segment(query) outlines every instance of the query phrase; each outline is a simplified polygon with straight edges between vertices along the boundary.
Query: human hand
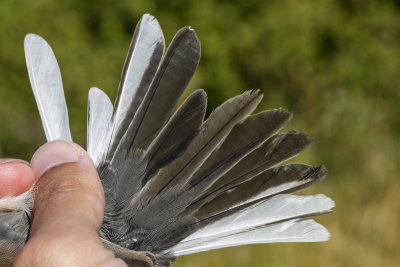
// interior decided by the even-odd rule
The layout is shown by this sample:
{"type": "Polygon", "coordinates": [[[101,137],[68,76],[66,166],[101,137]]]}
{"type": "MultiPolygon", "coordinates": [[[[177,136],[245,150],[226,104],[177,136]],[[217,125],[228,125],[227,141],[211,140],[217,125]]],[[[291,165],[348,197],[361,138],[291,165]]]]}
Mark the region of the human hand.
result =
{"type": "Polygon", "coordinates": [[[25,162],[17,160],[0,160],[0,197],[20,194],[29,189],[37,176],[33,219],[28,241],[18,255],[15,261],[15,266],[127,266],[122,260],[115,258],[114,254],[105,248],[97,235],[104,215],[104,193],[96,170],[88,154],[80,146],[64,141],[54,141],[44,145],[38,149],[32,159],[31,166],[25,162]]]}
{"type": "Polygon", "coordinates": [[[0,159],[0,198],[11,196],[16,196],[21,194],[27,191],[31,187],[34,182],[35,178],[34,173],[29,163],[22,160],[16,159],[4,158],[6,159],[0,159]]]}

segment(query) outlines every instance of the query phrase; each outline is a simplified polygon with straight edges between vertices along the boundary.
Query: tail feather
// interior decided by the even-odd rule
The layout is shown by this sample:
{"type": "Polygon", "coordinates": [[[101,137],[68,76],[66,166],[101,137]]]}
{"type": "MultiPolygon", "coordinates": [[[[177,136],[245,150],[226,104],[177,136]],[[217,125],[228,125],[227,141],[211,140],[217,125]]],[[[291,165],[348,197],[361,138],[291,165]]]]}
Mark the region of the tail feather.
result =
{"type": "Polygon", "coordinates": [[[291,242],[316,242],[327,241],[330,236],[328,231],[321,225],[310,219],[295,219],[275,224],[270,224],[263,227],[244,232],[240,232],[230,236],[224,236],[220,238],[215,238],[206,240],[202,243],[195,245],[188,243],[178,243],[175,247],[168,251],[170,255],[176,257],[215,249],[252,244],[268,243],[291,242]]]}
{"type": "MultiPolygon", "coordinates": [[[[282,225],[287,225],[287,221],[291,221],[290,225],[302,222],[301,219],[310,217],[321,214],[330,212],[334,206],[334,202],[329,198],[323,195],[307,196],[303,196],[287,195],[283,194],[263,201],[248,207],[238,212],[225,217],[197,231],[183,240],[169,251],[175,256],[179,256],[194,250],[200,249],[204,246],[215,246],[220,247],[240,245],[244,243],[247,244],[257,243],[262,240],[270,239],[270,242],[287,242],[279,239],[284,237],[289,238],[287,230],[285,228],[278,230],[279,235],[271,235],[270,228],[276,228],[277,225],[282,228],[282,225]],[[247,235],[253,236],[260,232],[264,233],[261,239],[249,239],[247,235]],[[242,235],[244,233],[248,234],[242,235]]],[[[297,241],[310,241],[310,235],[303,231],[301,235],[296,235],[297,241]]],[[[320,238],[325,238],[326,234],[319,234],[313,236],[320,242],[320,238]]]]}
{"type": "Polygon", "coordinates": [[[232,168],[208,188],[208,190],[194,200],[189,206],[189,210],[194,210],[198,209],[206,203],[215,198],[222,192],[227,192],[238,185],[243,183],[253,178],[276,165],[296,155],[309,146],[311,142],[307,140],[305,134],[298,134],[293,131],[283,134],[275,135],[270,138],[260,147],[248,155],[240,161],[232,168]]]}
{"type": "Polygon", "coordinates": [[[164,37],[160,26],[157,20],[149,14],[145,14],[141,19],[137,25],[134,33],[123,69],[120,83],[113,114],[113,122],[112,131],[110,131],[110,135],[106,141],[108,149],[103,152],[108,154],[107,159],[111,159],[122,137],[126,131],[143,99],[148,90],[160,63],[164,51],[165,45],[164,37]]]}
{"type": "Polygon", "coordinates": [[[189,193],[193,202],[185,210],[190,213],[200,207],[202,202],[197,198],[204,199],[203,195],[208,193],[211,186],[222,176],[234,166],[242,159],[255,149],[259,147],[269,136],[278,130],[289,120],[291,116],[288,112],[280,110],[272,110],[253,115],[248,117],[237,124],[228,135],[221,145],[217,147],[214,151],[201,167],[192,177],[190,181],[189,193]]]}
{"type": "Polygon", "coordinates": [[[121,140],[116,150],[116,154],[123,154],[135,148],[146,149],[161,129],[170,115],[172,111],[191,78],[198,64],[200,56],[200,43],[194,31],[188,27],[182,29],[176,34],[169,47],[145,96],[127,130],[121,140]]]}
{"type": "Polygon", "coordinates": [[[147,216],[156,217],[155,221],[164,220],[159,216],[153,216],[159,212],[164,212],[163,206],[175,200],[188,184],[188,181],[195,171],[200,168],[203,163],[216,147],[237,123],[255,109],[261,98],[257,92],[246,92],[227,101],[213,112],[210,116],[204,123],[201,130],[186,150],[181,156],[159,171],[146,185],[134,201],[133,209],[148,212],[152,209],[147,207],[144,211],[143,207],[150,206],[154,207],[154,214],[147,216]]]}
{"type": "Polygon", "coordinates": [[[52,141],[58,139],[62,139],[72,141],[69,125],[68,113],[64,95],[62,80],[60,70],[54,54],[50,46],[44,39],[37,35],[33,34],[28,34],[25,38],[24,43],[25,55],[27,67],[32,88],[41,118],[47,141],[52,141]]]}
{"type": "Polygon", "coordinates": [[[333,201],[329,198],[323,195],[305,196],[300,196],[285,194],[280,194],[270,198],[265,199],[245,208],[214,222],[199,230],[181,242],[183,242],[205,238],[209,238],[233,234],[240,232],[244,232],[250,229],[261,227],[264,225],[270,224],[296,218],[302,218],[316,214],[328,212],[334,207],[333,201]]]}
{"type": "MultiPolygon", "coordinates": [[[[192,229],[181,234],[180,236],[184,241],[191,234],[196,235],[196,230],[200,232],[205,231],[207,232],[210,226],[212,231],[212,226],[222,220],[221,225],[226,225],[223,221],[228,221],[240,215],[243,211],[256,208],[256,213],[260,213],[265,205],[264,203],[258,211],[257,208],[260,204],[273,199],[276,195],[284,193],[289,193],[311,185],[319,181],[324,178],[326,174],[326,170],[321,167],[314,167],[302,164],[290,164],[269,170],[262,174],[232,189],[224,191],[197,211],[193,213],[193,208],[189,206],[191,213],[186,211],[181,214],[182,218],[193,218],[190,222],[192,229]]],[[[326,211],[313,211],[304,214],[298,213],[299,218],[317,215],[330,211],[327,208],[326,211]]],[[[249,214],[249,220],[256,218],[253,214],[249,214]]],[[[315,199],[316,203],[322,200],[323,196],[315,199]]],[[[298,207],[308,208],[307,203],[298,207]]],[[[331,205],[331,200],[327,200],[327,204],[331,205]]],[[[292,207],[288,205],[288,212],[292,207]]],[[[294,218],[289,216],[286,220],[294,218]]]]}
{"type": "MultiPolygon", "coordinates": [[[[203,199],[204,207],[203,205],[195,215],[201,220],[213,216],[221,212],[226,212],[237,205],[242,204],[237,209],[250,205],[248,203],[254,204],[263,199],[282,193],[291,193],[312,185],[323,179],[327,173],[325,168],[321,167],[314,167],[302,164],[290,164],[281,166],[265,171],[249,180],[240,184],[236,180],[219,188],[214,192],[209,192],[206,198],[203,199]]],[[[223,214],[212,219],[215,220],[225,215],[223,214]]]]}
{"type": "Polygon", "coordinates": [[[259,148],[251,153],[243,159],[213,185],[215,189],[232,181],[237,184],[245,181],[284,161],[288,160],[307,148],[312,143],[307,138],[306,134],[302,133],[298,133],[294,131],[291,131],[287,133],[275,135],[270,138],[259,148]]]}
{"type": "Polygon", "coordinates": [[[186,100],[176,112],[159,134],[150,145],[146,151],[145,156],[148,160],[148,164],[146,170],[146,174],[144,183],[158,170],[180,156],[198,133],[201,125],[203,121],[206,109],[206,103],[207,101],[205,92],[202,90],[197,90],[190,96],[186,100]]]}
{"type": "Polygon", "coordinates": [[[105,156],[104,152],[107,144],[104,141],[107,137],[111,123],[111,119],[113,110],[112,104],[109,98],[104,92],[97,88],[91,88],[89,92],[88,104],[87,121],[87,150],[93,161],[96,167],[103,161],[105,156]]]}
{"type": "Polygon", "coordinates": [[[271,135],[280,129],[290,119],[290,115],[288,112],[280,110],[271,110],[269,111],[265,111],[258,114],[249,116],[237,124],[235,126],[220,146],[216,148],[213,152],[196,173],[195,173],[190,181],[192,184],[196,184],[200,180],[199,176],[206,176],[214,166],[219,165],[223,162],[234,158],[233,154],[247,154],[252,151],[260,145],[271,135]],[[248,153],[243,153],[242,150],[249,150],[248,153]]]}

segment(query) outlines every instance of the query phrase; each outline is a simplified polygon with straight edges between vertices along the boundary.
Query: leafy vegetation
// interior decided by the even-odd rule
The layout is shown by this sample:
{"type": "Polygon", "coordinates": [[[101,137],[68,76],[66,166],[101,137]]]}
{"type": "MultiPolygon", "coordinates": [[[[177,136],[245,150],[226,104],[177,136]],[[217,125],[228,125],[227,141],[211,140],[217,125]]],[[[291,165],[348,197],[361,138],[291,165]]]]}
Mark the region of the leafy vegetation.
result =
{"type": "Polygon", "coordinates": [[[284,107],[294,112],[294,118],[288,127],[308,132],[315,141],[313,147],[295,160],[317,164],[325,164],[330,172],[326,180],[304,193],[323,193],[333,198],[337,204],[336,213],[316,219],[329,229],[332,235],[330,242],[315,244],[279,244],[247,246],[197,254],[180,258],[174,266],[397,266],[400,261],[399,229],[400,217],[400,141],[400,8],[399,1],[349,0],[298,1],[294,0],[269,1],[259,0],[234,1],[220,0],[156,0],[136,1],[78,0],[62,1],[40,0],[3,0],[0,6],[0,112],[0,157],[17,157],[29,160],[33,153],[45,140],[26,71],[23,50],[23,38],[28,31],[40,34],[52,45],[61,67],[73,135],[76,142],[84,145],[86,136],[86,101],[89,88],[94,85],[107,92],[111,99],[115,98],[123,62],[137,21],[144,12],[158,17],[168,43],[180,26],[192,25],[202,42],[202,59],[198,70],[190,85],[190,89],[205,88],[209,96],[210,111],[228,98],[248,89],[260,88],[265,95],[262,105],[262,109],[284,107]]]}

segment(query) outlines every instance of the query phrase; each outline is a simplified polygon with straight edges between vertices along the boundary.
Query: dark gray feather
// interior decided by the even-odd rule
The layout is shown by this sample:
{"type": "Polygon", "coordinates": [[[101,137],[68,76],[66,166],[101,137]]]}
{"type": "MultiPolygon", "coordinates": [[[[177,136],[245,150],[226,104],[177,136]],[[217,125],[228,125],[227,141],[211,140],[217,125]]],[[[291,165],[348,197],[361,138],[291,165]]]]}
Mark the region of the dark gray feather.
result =
{"type": "Polygon", "coordinates": [[[200,209],[196,215],[201,221],[211,218],[218,219],[215,215],[219,213],[224,214],[225,211],[231,213],[248,206],[257,202],[276,195],[276,194],[291,193],[310,186],[320,181],[326,176],[327,172],[324,167],[315,167],[303,164],[299,164],[295,163],[277,167],[268,170],[247,181],[236,186],[234,182],[220,189],[214,199],[210,200],[200,209]],[[243,203],[234,209],[230,208],[243,203]]]}
{"type": "Polygon", "coordinates": [[[290,119],[291,115],[289,112],[282,110],[269,110],[247,117],[236,125],[223,142],[210,156],[204,163],[199,170],[195,173],[190,181],[191,185],[195,185],[205,178],[210,179],[210,182],[213,181],[210,177],[218,169],[222,174],[236,164],[237,162],[263,143],[271,135],[280,129],[290,119]]]}
{"type": "Polygon", "coordinates": [[[144,14],[136,27],[125,62],[122,72],[121,79],[113,113],[113,123],[110,139],[110,145],[107,158],[111,159],[114,152],[122,137],[132,120],[137,109],[142,102],[145,95],[148,90],[151,83],[160,63],[164,51],[165,43],[163,33],[157,20],[149,14],[144,14]]]}
{"type": "Polygon", "coordinates": [[[146,244],[157,244],[160,250],[166,249],[174,243],[183,238],[189,233],[195,229],[193,225],[193,219],[185,216],[179,217],[179,214],[184,211],[187,206],[190,202],[192,198],[185,198],[180,196],[184,193],[184,186],[189,185],[188,180],[190,176],[194,173],[237,123],[253,111],[261,99],[257,92],[250,92],[250,91],[229,100],[214,111],[203,125],[200,132],[191,143],[185,153],[161,170],[150,180],[133,201],[126,216],[131,217],[132,231],[126,235],[128,239],[135,239],[140,241],[135,248],[141,250],[146,249],[146,244]]]}
{"type": "Polygon", "coordinates": [[[187,26],[178,32],[173,39],[151,84],[149,89],[142,102],[120,143],[118,147],[118,153],[125,153],[133,148],[140,148],[145,149],[161,129],[170,115],[179,98],[189,82],[198,64],[200,56],[200,43],[194,31],[187,26]]]}
{"type": "MultiPolygon", "coordinates": [[[[196,173],[195,173],[190,181],[190,186],[185,193],[189,193],[193,200],[201,197],[208,188],[223,175],[228,171],[239,161],[266,141],[268,137],[280,129],[291,117],[290,113],[280,109],[262,112],[248,117],[237,124],[232,130],[223,142],[210,156],[196,173]]],[[[194,202],[191,206],[195,211],[198,207],[194,202]]]]}
{"type": "Polygon", "coordinates": [[[248,91],[240,95],[235,97],[227,101],[215,110],[204,123],[200,132],[196,137],[182,156],[178,158],[160,171],[156,176],[152,178],[135,200],[136,205],[142,206],[146,206],[150,200],[156,198],[161,192],[165,193],[169,191],[173,195],[180,191],[186,185],[190,178],[201,166],[207,158],[236,124],[256,108],[262,97],[257,91],[248,91]]]}
{"type": "Polygon", "coordinates": [[[207,99],[204,90],[197,90],[188,97],[175,113],[159,134],[150,145],[145,154],[148,161],[144,183],[158,170],[182,154],[193,139],[196,136],[203,121],[206,108],[207,99]]]}
{"type": "Polygon", "coordinates": [[[251,153],[243,159],[213,185],[213,189],[210,189],[207,195],[213,193],[220,188],[228,184],[231,186],[237,185],[254,177],[268,169],[278,164],[295,156],[308,147],[313,142],[307,139],[307,135],[304,133],[298,133],[294,131],[290,131],[290,132],[273,136],[266,141],[262,146],[251,153]]]}

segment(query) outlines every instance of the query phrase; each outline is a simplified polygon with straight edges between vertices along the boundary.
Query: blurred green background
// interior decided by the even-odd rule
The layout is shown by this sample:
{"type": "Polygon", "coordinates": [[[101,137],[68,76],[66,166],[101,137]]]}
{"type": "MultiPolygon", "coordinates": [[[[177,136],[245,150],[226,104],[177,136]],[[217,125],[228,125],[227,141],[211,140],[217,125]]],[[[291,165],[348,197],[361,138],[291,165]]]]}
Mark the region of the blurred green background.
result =
{"type": "Polygon", "coordinates": [[[276,1],[254,0],[237,1],[219,0],[151,0],[141,1],[71,0],[67,1],[39,0],[24,1],[2,0],[0,6],[0,157],[15,157],[29,160],[36,148],[46,141],[31,90],[25,65],[23,49],[23,39],[26,33],[32,32],[42,35],[52,46],[61,67],[74,140],[84,146],[86,137],[86,105],[88,89],[92,86],[100,87],[115,99],[121,71],[135,25],[143,13],[150,13],[157,17],[163,29],[168,43],[180,27],[191,24],[202,42],[202,59],[197,72],[189,86],[191,90],[201,87],[207,90],[211,110],[228,98],[248,89],[260,88],[265,95],[261,109],[284,107],[294,112],[294,117],[286,129],[306,130],[314,140],[314,145],[295,160],[317,165],[323,163],[330,170],[327,179],[304,193],[325,193],[336,201],[336,213],[316,218],[331,231],[331,241],[323,243],[275,244],[246,246],[203,253],[179,258],[175,266],[397,266],[400,262],[400,178],[399,136],[400,125],[400,1],[376,0],[284,0],[276,1]]]}

